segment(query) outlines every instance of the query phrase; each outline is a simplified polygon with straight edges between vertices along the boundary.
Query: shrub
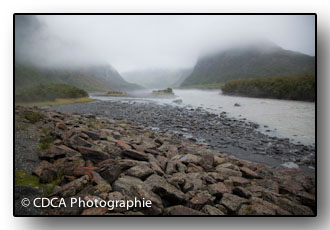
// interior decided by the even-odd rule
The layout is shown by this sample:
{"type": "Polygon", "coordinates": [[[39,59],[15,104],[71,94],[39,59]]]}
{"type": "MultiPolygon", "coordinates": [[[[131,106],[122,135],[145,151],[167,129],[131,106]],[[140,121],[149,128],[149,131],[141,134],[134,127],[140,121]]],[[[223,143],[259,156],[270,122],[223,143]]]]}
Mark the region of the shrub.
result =
{"type": "Polygon", "coordinates": [[[282,77],[260,78],[241,79],[233,80],[229,81],[222,86],[222,90],[224,94],[254,97],[267,98],[285,99],[294,100],[311,101],[315,101],[315,77],[310,75],[303,76],[293,76],[295,77],[288,76],[282,77]]]}
{"type": "Polygon", "coordinates": [[[28,89],[19,94],[15,97],[16,102],[35,102],[50,101],[54,101],[59,98],[76,98],[87,97],[88,95],[89,94],[85,91],[76,87],[64,84],[59,84],[51,83],[49,84],[41,84],[28,89]]]}

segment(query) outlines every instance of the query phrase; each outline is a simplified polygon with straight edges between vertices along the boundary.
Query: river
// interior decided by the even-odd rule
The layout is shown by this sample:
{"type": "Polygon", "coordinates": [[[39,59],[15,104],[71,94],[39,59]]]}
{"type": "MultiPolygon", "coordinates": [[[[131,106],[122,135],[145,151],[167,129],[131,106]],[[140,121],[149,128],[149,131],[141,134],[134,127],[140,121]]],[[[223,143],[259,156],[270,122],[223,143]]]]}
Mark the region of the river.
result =
{"type": "Polygon", "coordinates": [[[290,138],[291,142],[315,146],[315,103],[285,100],[243,97],[223,95],[219,90],[179,90],[177,89],[173,91],[177,97],[175,99],[171,98],[151,98],[146,95],[152,91],[144,91],[137,94],[141,97],[133,98],[100,97],[92,96],[100,100],[133,101],[144,103],[170,104],[175,106],[196,108],[200,107],[212,113],[219,114],[225,111],[230,116],[239,119],[245,119],[260,124],[259,130],[264,133],[271,136],[276,136],[282,138],[290,138]],[[179,99],[183,101],[179,104],[172,101],[179,99]],[[236,103],[240,106],[235,106],[236,103]]]}

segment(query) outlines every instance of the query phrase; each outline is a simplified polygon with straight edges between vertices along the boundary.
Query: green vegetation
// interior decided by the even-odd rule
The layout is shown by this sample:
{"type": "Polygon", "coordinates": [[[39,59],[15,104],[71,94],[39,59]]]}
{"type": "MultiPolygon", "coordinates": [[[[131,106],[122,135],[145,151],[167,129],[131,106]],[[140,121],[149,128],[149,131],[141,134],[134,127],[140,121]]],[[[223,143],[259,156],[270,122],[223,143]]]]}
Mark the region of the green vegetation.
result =
{"type": "Polygon", "coordinates": [[[76,87],[64,84],[60,84],[51,83],[47,84],[42,84],[32,87],[29,89],[25,90],[16,96],[16,102],[34,102],[55,101],[56,99],[63,98],[77,98],[88,97],[88,93],[85,91],[81,89],[76,88],[76,87]]]}
{"type": "Polygon", "coordinates": [[[40,137],[39,144],[40,149],[46,150],[44,149],[49,149],[52,143],[56,140],[55,136],[53,136],[51,130],[44,128],[42,130],[43,134],[44,135],[40,137]]]}
{"type": "Polygon", "coordinates": [[[180,89],[222,89],[220,88],[224,85],[222,84],[218,83],[220,84],[209,84],[197,85],[181,86],[180,89]]]}
{"type": "Polygon", "coordinates": [[[315,76],[309,75],[293,77],[277,77],[252,79],[243,79],[233,80],[229,81],[223,85],[222,90],[224,94],[254,97],[265,98],[287,99],[292,100],[315,101],[315,76]]]}
{"type": "Polygon", "coordinates": [[[209,55],[201,58],[196,65],[192,73],[185,79],[181,85],[182,87],[190,86],[225,83],[230,80],[249,78],[260,78],[278,76],[294,76],[308,74],[315,75],[315,57],[296,52],[285,50],[277,46],[273,47],[263,49],[256,47],[235,48],[224,51],[213,55],[209,55]]]}
{"type": "Polygon", "coordinates": [[[19,115],[22,119],[26,119],[27,120],[32,124],[33,124],[39,121],[42,117],[43,116],[39,113],[31,111],[25,111],[19,114],[19,115]]]}
{"type": "Polygon", "coordinates": [[[32,175],[27,172],[23,170],[15,170],[15,185],[17,186],[21,186],[36,187],[43,190],[43,196],[47,196],[51,194],[55,187],[59,182],[61,178],[61,176],[58,172],[57,178],[51,182],[47,184],[43,184],[39,182],[39,178],[36,176],[32,175]]]}
{"type": "Polygon", "coordinates": [[[152,91],[152,94],[155,95],[174,95],[172,88],[166,88],[168,89],[160,90],[156,90],[152,91]]]}
{"type": "Polygon", "coordinates": [[[55,83],[60,84],[66,84],[71,85],[89,92],[106,91],[110,89],[117,90],[140,89],[140,86],[126,82],[115,69],[110,66],[106,65],[87,67],[57,68],[59,67],[44,68],[25,64],[15,63],[15,93],[16,95],[29,88],[43,84],[55,83]]]}
{"type": "Polygon", "coordinates": [[[126,92],[116,91],[107,91],[109,92],[102,94],[97,95],[100,96],[106,96],[121,97],[126,97],[131,95],[126,92]]]}

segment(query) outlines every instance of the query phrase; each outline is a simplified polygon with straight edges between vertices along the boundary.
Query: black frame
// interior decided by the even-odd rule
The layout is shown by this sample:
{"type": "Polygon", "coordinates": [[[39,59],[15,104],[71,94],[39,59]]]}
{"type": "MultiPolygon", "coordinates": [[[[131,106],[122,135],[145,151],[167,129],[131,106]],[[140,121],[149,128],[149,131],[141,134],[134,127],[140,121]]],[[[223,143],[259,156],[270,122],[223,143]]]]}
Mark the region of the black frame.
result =
{"type": "Polygon", "coordinates": [[[317,14],[315,13],[14,13],[13,16],[13,132],[13,172],[13,194],[15,193],[15,16],[18,15],[314,15],[315,17],[315,83],[316,87],[315,94],[315,156],[315,197],[316,207],[314,215],[295,215],[291,216],[281,215],[247,215],[243,216],[231,215],[223,215],[225,216],[217,215],[218,216],[208,215],[203,216],[195,215],[183,215],[163,216],[143,215],[139,216],[133,215],[117,215],[113,216],[95,215],[88,215],[84,216],[78,215],[19,215],[15,214],[15,197],[13,196],[13,216],[16,217],[111,217],[151,217],[276,217],[317,217],[317,207],[318,209],[317,200],[317,142],[317,14]]]}

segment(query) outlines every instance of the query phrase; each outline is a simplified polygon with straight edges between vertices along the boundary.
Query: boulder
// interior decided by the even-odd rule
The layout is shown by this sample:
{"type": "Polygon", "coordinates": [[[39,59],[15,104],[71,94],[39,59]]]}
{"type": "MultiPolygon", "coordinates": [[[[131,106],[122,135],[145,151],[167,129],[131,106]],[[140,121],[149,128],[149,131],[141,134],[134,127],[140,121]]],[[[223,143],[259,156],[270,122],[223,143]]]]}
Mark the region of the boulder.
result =
{"type": "Polygon", "coordinates": [[[146,189],[144,186],[139,185],[135,185],[131,187],[130,194],[140,200],[146,199],[144,200],[150,200],[152,203],[150,208],[145,208],[141,211],[145,212],[150,215],[158,215],[162,214],[163,205],[160,197],[151,191],[146,189]]]}
{"type": "Polygon", "coordinates": [[[111,185],[107,183],[100,183],[95,186],[96,191],[98,191],[100,193],[109,193],[112,189],[111,185]]]}
{"type": "Polygon", "coordinates": [[[77,146],[77,147],[79,151],[82,155],[85,160],[90,160],[94,163],[96,164],[100,162],[109,158],[110,158],[109,154],[106,153],[101,151],[95,150],[94,149],[82,146],[77,146]]]}
{"type": "Polygon", "coordinates": [[[240,167],[240,171],[242,172],[243,176],[243,177],[251,179],[260,178],[260,177],[257,173],[246,167],[240,167]]]}
{"type": "Polygon", "coordinates": [[[114,182],[112,186],[114,191],[125,192],[127,192],[126,193],[130,191],[132,186],[137,185],[139,185],[144,186],[143,182],[139,178],[128,176],[122,176],[114,182]]]}
{"type": "Polygon", "coordinates": [[[172,204],[178,204],[185,203],[186,201],[186,197],[184,193],[179,190],[174,186],[167,182],[166,179],[155,174],[154,174],[147,178],[146,182],[145,183],[154,193],[158,194],[161,198],[166,200],[172,204]]]}
{"type": "Polygon", "coordinates": [[[64,145],[55,145],[50,148],[50,149],[42,151],[39,152],[39,158],[42,160],[50,161],[55,160],[60,158],[76,156],[80,156],[80,154],[76,151],[64,145]]]}
{"type": "Polygon", "coordinates": [[[33,171],[32,173],[37,176],[40,177],[41,174],[44,169],[48,168],[52,168],[52,164],[47,161],[43,160],[42,162],[41,160],[33,171]]]}
{"type": "Polygon", "coordinates": [[[313,211],[309,208],[309,207],[294,203],[294,202],[289,200],[285,198],[279,198],[277,201],[277,205],[287,211],[295,215],[314,215],[313,211]]]}
{"type": "Polygon", "coordinates": [[[58,195],[62,196],[63,197],[68,197],[73,196],[79,192],[88,184],[89,180],[89,176],[87,175],[85,175],[62,186],[60,190],[55,193],[51,194],[51,196],[58,195]]]}
{"type": "Polygon", "coordinates": [[[194,163],[196,165],[200,163],[202,159],[201,157],[191,154],[187,154],[179,158],[179,162],[180,161],[185,164],[194,163]]]}
{"type": "Polygon", "coordinates": [[[203,191],[198,193],[194,196],[192,198],[189,202],[189,207],[193,208],[197,210],[201,209],[204,205],[211,204],[212,204],[215,198],[212,196],[206,191],[203,191]]]}
{"type": "Polygon", "coordinates": [[[226,207],[230,213],[236,213],[242,204],[244,204],[248,203],[248,200],[245,199],[235,195],[227,193],[224,193],[220,201],[220,204],[226,207]]]}
{"type": "Polygon", "coordinates": [[[148,161],[148,155],[146,153],[130,149],[127,149],[122,152],[122,155],[136,160],[144,161],[148,161]]]}
{"type": "Polygon", "coordinates": [[[207,171],[211,170],[213,168],[214,162],[214,155],[210,154],[206,154],[202,156],[202,161],[201,159],[200,165],[207,171]]]}
{"type": "Polygon", "coordinates": [[[148,157],[149,163],[153,171],[154,171],[159,175],[161,176],[165,174],[161,167],[160,166],[159,161],[157,161],[155,157],[153,155],[149,154],[148,153],[148,157]]]}
{"type": "Polygon", "coordinates": [[[251,192],[250,192],[246,189],[242,187],[238,186],[238,187],[233,188],[232,193],[239,196],[243,198],[249,199],[252,196],[251,192]]]}
{"type": "Polygon", "coordinates": [[[218,156],[214,156],[214,163],[216,166],[222,164],[226,162],[226,159],[218,156]]]}
{"type": "Polygon", "coordinates": [[[217,166],[216,170],[218,173],[226,179],[230,177],[230,176],[241,177],[242,175],[243,174],[239,171],[237,171],[227,168],[220,167],[219,169],[217,166]]]}
{"type": "Polygon", "coordinates": [[[153,173],[153,170],[149,167],[147,165],[141,164],[139,164],[127,170],[126,173],[127,175],[132,176],[139,178],[143,180],[149,176],[153,173]]]}
{"type": "Polygon", "coordinates": [[[243,186],[243,187],[248,185],[250,182],[249,180],[242,177],[231,176],[230,175],[229,180],[232,181],[233,185],[236,186],[243,186]]]}
{"type": "Polygon", "coordinates": [[[118,178],[122,171],[120,165],[116,164],[116,162],[111,163],[113,164],[105,164],[101,166],[97,169],[97,172],[110,184],[112,184],[118,178]]]}
{"type": "Polygon", "coordinates": [[[211,195],[218,197],[223,197],[221,196],[225,193],[229,193],[229,191],[225,184],[221,182],[219,182],[215,184],[208,185],[208,190],[211,195]]]}
{"type": "Polygon", "coordinates": [[[168,161],[166,169],[166,173],[167,175],[171,175],[177,172],[176,167],[176,162],[171,160],[169,161],[168,161]]]}
{"type": "Polygon", "coordinates": [[[54,170],[50,168],[44,168],[41,173],[39,177],[39,182],[42,183],[49,183],[57,178],[57,172],[54,170]]]}
{"type": "Polygon", "coordinates": [[[202,212],[207,214],[208,215],[225,215],[221,210],[217,209],[217,208],[210,205],[205,205],[201,210],[202,212]]]}
{"type": "Polygon", "coordinates": [[[83,133],[87,135],[87,136],[93,140],[99,140],[100,139],[100,135],[98,133],[86,130],[82,130],[83,133]]]}

